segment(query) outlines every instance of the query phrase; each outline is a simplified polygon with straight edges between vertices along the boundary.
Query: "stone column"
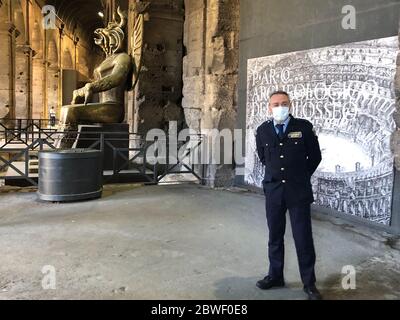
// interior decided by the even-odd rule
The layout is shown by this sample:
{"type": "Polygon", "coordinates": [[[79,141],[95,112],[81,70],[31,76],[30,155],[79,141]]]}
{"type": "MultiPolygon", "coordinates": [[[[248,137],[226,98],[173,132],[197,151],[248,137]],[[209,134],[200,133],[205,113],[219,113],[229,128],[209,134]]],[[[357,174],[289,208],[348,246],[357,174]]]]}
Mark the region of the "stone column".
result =
{"type": "Polygon", "coordinates": [[[48,112],[53,106],[56,111],[59,103],[59,81],[60,73],[57,65],[55,66],[51,64],[51,65],[47,67],[47,82],[46,80],[47,88],[47,112],[48,113],[43,116],[47,119],[49,118],[48,112]]]}
{"type": "Polygon", "coordinates": [[[45,102],[44,118],[47,119],[49,118],[49,110],[53,107],[57,109],[59,98],[58,100],[59,92],[59,79],[60,75],[59,64],[58,58],[59,59],[58,49],[53,36],[49,33],[56,31],[50,30],[47,31],[47,36],[50,39],[47,43],[46,49],[45,72],[45,86],[44,90],[45,102]]]}
{"type": "MultiPolygon", "coordinates": [[[[126,109],[124,122],[129,123],[130,132],[137,132],[137,125],[135,122],[135,92],[132,90],[128,90],[125,96],[125,103],[126,109]]],[[[134,32],[134,23],[136,14],[134,10],[134,3],[130,0],[128,11],[128,21],[126,29],[128,36],[127,35],[128,43],[128,53],[132,56],[132,44],[133,38],[132,36],[134,32]]],[[[136,147],[133,143],[130,147],[136,147]]]]}
{"type": "Polygon", "coordinates": [[[15,26],[12,21],[10,5],[9,1],[2,1],[0,5],[0,119],[12,119],[15,115],[14,111],[15,101],[15,57],[15,40],[17,33],[15,26]]]}
{"type": "MultiPolygon", "coordinates": [[[[186,120],[190,128],[198,130],[216,129],[221,130],[225,129],[234,130],[237,107],[237,87],[239,56],[239,0],[226,1],[218,0],[185,0],[186,14],[184,44],[186,48],[187,54],[184,58],[183,80],[184,84],[183,92],[184,98],[182,103],[185,111],[186,120]]],[[[213,187],[232,185],[234,176],[233,165],[207,165],[206,184],[213,187]]],[[[210,147],[214,153],[217,148],[224,149],[223,143],[218,142],[210,147]]],[[[221,152],[221,162],[223,159],[223,152],[221,152]]]]}
{"type": "Polygon", "coordinates": [[[44,111],[43,85],[45,74],[44,68],[45,64],[42,58],[36,58],[36,56],[33,60],[32,77],[32,119],[40,119],[45,118],[44,111]]]}
{"type": "MultiPolygon", "coordinates": [[[[150,4],[146,10],[144,32],[143,68],[134,94],[132,93],[128,98],[129,105],[127,121],[132,123],[132,129],[143,135],[153,128],[163,128],[165,120],[163,107],[170,102],[178,105],[181,110],[182,86],[182,67],[183,47],[182,42],[184,18],[183,0],[173,0],[163,3],[162,1],[148,0],[150,4]]],[[[132,0],[130,11],[130,24],[129,39],[132,39],[132,19],[134,15],[132,12],[133,4],[132,0]]],[[[183,120],[183,112],[179,120],[183,120]]]]}
{"type": "Polygon", "coordinates": [[[31,79],[31,73],[32,57],[33,53],[31,48],[27,45],[23,44],[17,44],[16,49],[16,67],[15,90],[15,119],[31,119],[31,98],[32,94],[31,79]]]}
{"type": "Polygon", "coordinates": [[[202,111],[204,103],[205,93],[205,62],[206,50],[205,45],[206,41],[206,37],[207,11],[206,13],[207,4],[207,0],[185,0],[185,14],[184,37],[184,44],[187,53],[183,60],[183,99],[182,104],[184,109],[186,121],[190,128],[199,131],[201,127],[201,123],[202,111]]]}
{"type": "Polygon", "coordinates": [[[45,80],[45,63],[43,55],[43,43],[40,30],[39,23],[36,21],[34,25],[32,37],[32,47],[36,54],[33,58],[32,67],[32,119],[39,119],[44,118],[44,103],[43,88],[43,84],[45,80]]]}

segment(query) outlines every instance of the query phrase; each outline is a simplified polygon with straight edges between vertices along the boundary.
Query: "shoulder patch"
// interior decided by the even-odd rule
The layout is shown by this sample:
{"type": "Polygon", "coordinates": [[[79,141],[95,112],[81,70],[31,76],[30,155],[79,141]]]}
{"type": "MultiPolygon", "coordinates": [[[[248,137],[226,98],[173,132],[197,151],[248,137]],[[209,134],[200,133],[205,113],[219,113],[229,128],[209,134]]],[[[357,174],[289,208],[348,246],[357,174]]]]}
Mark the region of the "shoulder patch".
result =
{"type": "Polygon", "coordinates": [[[312,130],[315,136],[317,136],[317,133],[315,128],[313,126],[312,130]]]}
{"type": "Polygon", "coordinates": [[[313,126],[311,122],[307,120],[303,119],[303,123],[309,126],[313,126]]]}
{"type": "Polygon", "coordinates": [[[293,118],[299,123],[308,125],[312,125],[311,122],[305,119],[301,118],[293,118]]]}
{"type": "Polygon", "coordinates": [[[259,130],[266,128],[266,126],[272,121],[268,120],[264,122],[256,129],[259,130]]]}

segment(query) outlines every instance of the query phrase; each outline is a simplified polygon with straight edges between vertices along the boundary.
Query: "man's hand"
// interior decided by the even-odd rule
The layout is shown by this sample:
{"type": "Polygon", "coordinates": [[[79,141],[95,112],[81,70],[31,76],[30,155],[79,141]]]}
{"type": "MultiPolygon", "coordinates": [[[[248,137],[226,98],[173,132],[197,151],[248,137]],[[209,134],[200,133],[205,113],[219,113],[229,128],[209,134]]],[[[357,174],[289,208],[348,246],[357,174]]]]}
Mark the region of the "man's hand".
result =
{"type": "Polygon", "coordinates": [[[89,83],[85,85],[85,87],[75,90],[74,90],[73,94],[73,98],[71,104],[74,105],[76,104],[79,98],[84,98],[84,104],[86,105],[91,101],[93,96],[93,92],[91,83],[89,83]]]}
{"type": "Polygon", "coordinates": [[[306,137],[305,141],[307,150],[308,160],[308,168],[310,175],[311,176],[312,176],[318,167],[322,160],[322,156],[318,138],[315,128],[313,127],[311,123],[309,123],[309,128],[306,132],[306,137]]]}
{"type": "Polygon", "coordinates": [[[87,103],[88,103],[92,100],[93,92],[91,83],[89,83],[85,85],[84,90],[85,96],[85,100],[84,104],[87,105],[87,103]]]}

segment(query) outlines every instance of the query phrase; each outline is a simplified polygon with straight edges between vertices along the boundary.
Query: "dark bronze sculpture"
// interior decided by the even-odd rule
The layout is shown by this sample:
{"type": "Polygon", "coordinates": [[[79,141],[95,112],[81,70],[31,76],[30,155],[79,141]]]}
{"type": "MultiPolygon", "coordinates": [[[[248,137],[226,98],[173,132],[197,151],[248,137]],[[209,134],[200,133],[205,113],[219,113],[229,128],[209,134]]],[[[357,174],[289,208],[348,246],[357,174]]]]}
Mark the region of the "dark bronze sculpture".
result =
{"type": "Polygon", "coordinates": [[[73,98],[71,105],[63,106],[61,112],[61,125],[71,124],[110,123],[119,123],[123,121],[125,111],[124,100],[125,90],[129,90],[134,88],[137,82],[142,66],[141,66],[143,42],[143,33],[145,16],[144,12],[150,3],[137,1],[134,8],[135,15],[132,42],[131,55],[123,51],[125,36],[123,29],[126,25],[127,19],[124,13],[118,7],[119,22],[114,19],[110,22],[106,28],[97,29],[95,32],[95,43],[100,46],[106,55],[106,58],[94,72],[94,81],[85,85],[84,87],[74,91],[73,98]],[[92,98],[94,93],[99,93],[100,99],[100,103],[92,103],[92,98]]]}

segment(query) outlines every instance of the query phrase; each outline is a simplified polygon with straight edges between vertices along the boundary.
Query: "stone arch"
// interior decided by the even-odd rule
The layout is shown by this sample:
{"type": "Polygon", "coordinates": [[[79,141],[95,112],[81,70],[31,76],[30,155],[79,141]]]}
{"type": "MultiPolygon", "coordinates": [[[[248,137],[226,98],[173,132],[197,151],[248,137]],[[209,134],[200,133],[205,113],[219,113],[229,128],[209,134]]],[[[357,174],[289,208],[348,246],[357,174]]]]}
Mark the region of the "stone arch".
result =
{"type": "Polygon", "coordinates": [[[43,58],[43,40],[42,31],[39,23],[36,19],[33,25],[32,36],[32,48],[35,52],[36,53],[35,58],[43,58]]]}
{"type": "Polygon", "coordinates": [[[13,17],[15,26],[17,30],[18,31],[16,40],[17,44],[24,44],[26,40],[25,29],[25,24],[23,11],[19,0],[15,2],[13,9],[13,17]]]}
{"type": "Polygon", "coordinates": [[[7,1],[0,1],[0,17],[1,21],[7,21],[8,19],[8,13],[9,9],[7,1]]]}
{"type": "Polygon", "coordinates": [[[51,39],[52,40],[49,40],[47,48],[47,60],[51,67],[58,67],[58,48],[55,40],[51,39]]]}
{"type": "Polygon", "coordinates": [[[90,71],[87,58],[84,54],[78,56],[78,65],[77,67],[81,73],[82,74],[86,76],[88,76],[90,75],[90,71]]]}
{"type": "Polygon", "coordinates": [[[62,58],[62,68],[65,69],[74,69],[74,65],[72,57],[72,55],[69,49],[66,48],[63,53],[62,58]]]}

